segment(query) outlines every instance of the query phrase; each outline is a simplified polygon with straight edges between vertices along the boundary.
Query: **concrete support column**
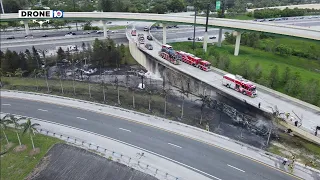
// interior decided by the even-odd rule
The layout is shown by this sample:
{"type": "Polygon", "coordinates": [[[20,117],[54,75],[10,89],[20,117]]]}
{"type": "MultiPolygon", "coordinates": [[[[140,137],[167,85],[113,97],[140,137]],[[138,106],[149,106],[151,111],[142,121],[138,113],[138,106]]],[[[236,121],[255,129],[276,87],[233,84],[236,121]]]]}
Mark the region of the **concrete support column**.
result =
{"type": "Polygon", "coordinates": [[[234,35],[236,35],[236,41],[234,53],[235,56],[238,56],[239,52],[240,44],[241,37],[241,33],[239,32],[235,32],[234,35]]]}
{"type": "Polygon", "coordinates": [[[26,35],[29,35],[30,34],[30,30],[28,25],[28,21],[23,21],[25,28],[26,35]]]}
{"type": "Polygon", "coordinates": [[[107,38],[108,37],[107,26],[106,21],[102,21],[104,33],[104,38],[107,38]]]}
{"type": "Polygon", "coordinates": [[[208,38],[208,32],[205,32],[204,34],[203,47],[204,52],[207,52],[207,48],[208,38]]]}
{"type": "Polygon", "coordinates": [[[163,23],[163,44],[166,44],[166,24],[163,23]]]}
{"type": "Polygon", "coordinates": [[[158,62],[156,62],[155,67],[155,74],[157,77],[161,77],[158,67],[158,62]]]}
{"type": "Polygon", "coordinates": [[[222,37],[222,28],[219,28],[218,42],[218,47],[221,47],[222,37]]]}

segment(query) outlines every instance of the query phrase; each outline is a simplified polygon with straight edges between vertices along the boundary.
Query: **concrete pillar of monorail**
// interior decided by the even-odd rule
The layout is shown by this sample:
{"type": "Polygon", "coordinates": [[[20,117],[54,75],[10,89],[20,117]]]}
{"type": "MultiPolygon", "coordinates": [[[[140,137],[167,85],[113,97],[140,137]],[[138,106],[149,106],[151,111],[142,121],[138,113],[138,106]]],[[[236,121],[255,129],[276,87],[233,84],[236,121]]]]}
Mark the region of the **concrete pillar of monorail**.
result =
{"type": "Polygon", "coordinates": [[[241,36],[241,32],[234,32],[235,37],[236,35],[236,40],[234,54],[236,56],[238,56],[239,52],[240,44],[241,36]]]}
{"type": "Polygon", "coordinates": [[[203,47],[204,52],[207,52],[207,48],[208,38],[208,32],[205,32],[204,34],[203,47]]]}
{"type": "Polygon", "coordinates": [[[29,24],[28,26],[28,21],[23,21],[25,27],[25,31],[26,35],[29,35],[30,33],[29,24]]]}
{"type": "Polygon", "coordinates": [[[102,21],[103,25],[104,34],[104,38],[107,38],[108,36],[107,25],[106,21],[102,21]]]}
{"type": "Polygon", "coordinates": [[[221,47],[222,39],[222,28],[219,28],[218,41],[218,47],[221,47]]]}
{"type": "Polygon", "coordinates": [[[168,43],[166,41],[166,24],[163,23],[163,44],[164,44],[168,43]]]}

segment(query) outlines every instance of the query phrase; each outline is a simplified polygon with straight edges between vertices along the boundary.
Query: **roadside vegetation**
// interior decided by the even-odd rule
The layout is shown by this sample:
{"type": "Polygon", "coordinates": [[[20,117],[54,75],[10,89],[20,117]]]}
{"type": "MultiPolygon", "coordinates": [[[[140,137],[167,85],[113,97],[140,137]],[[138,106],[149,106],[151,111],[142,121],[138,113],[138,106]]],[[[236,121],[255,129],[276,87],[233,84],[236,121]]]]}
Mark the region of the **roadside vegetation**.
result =
{"type": "Polygon", "coordinates": [[[54,144],[61,142],[60,140],[39,134],[33,134],[34,129],[37,125],[28,120],[25,123],[19,124],[21,120],[27,120],[25,119],[17,119],[12,116],[8,116],[1,119],[1,147],[0,151],[1,155],[0,159],[1,163],[1,179],[12,180],[21,180],[25,178],[33,169],[38,164],[41,159],[54,144]],[[14,128],[8,127],[8,125],[12,125],[14,128]]]}
{"type": "Polygon", "coordinates": [[[196,50],[192,50],[192,42],[171,43],[175,50],[181,50],[192,53],[211,62],[213,66],[231,73],[241,75],[246,78],[260,84],[310,103],[315,105],[320,106],[320,86],[319,81],[320,77],[319,68],[320,70],[319,51],[310,51],[314,48],[320,48],[320,44],[317,42],[300,41],[303,43],[298,43],[284,38],[284,41],[280,41],[275,38],[270,38],[259,40],[259,38],[251,34],[246,34],[252,38],[251,42],[244,33],[240,50],[239,56],[234,56],[234,44],[233,46],[234,36],[230,41],[227,34],[226,41],[221,47],[213,46],[208,46],[208,52],[204,53],[202,49],[202,43],[196,43],[196,50]],[[300,50],[303,52],[293,56],[293,51],[289,50],[284,53],[281,48],[293,49],[297,52],[300,50]],[[313,59],[308,59],[304,57],[299,57],[304,53],[313,59]],[[301,45],[299,44],[304,44],[304,49],[296,49],[301,45]],[[269,44],[262,42],[267,40],[269,44]]]}

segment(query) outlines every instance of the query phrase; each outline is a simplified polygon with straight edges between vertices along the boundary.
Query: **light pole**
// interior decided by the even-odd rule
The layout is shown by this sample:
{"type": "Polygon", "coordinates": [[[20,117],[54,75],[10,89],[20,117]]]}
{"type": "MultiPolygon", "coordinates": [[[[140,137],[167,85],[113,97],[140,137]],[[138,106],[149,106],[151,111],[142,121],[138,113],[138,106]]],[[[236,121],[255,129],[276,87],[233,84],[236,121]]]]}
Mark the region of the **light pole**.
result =
{"type": "MultiPolygon", "coordinates": [[[[75,0],[73,0],[73,9],[75,13],[75,0]]],[[[76,23],[76,28],[78,32],[77,20],[76,23]]]]}
{"type": "Polygon", "coordinates": [[[192,47],[194,51],[195,47],[195,38],[196,24],[196,20],[197,12],[197,8],[195,5],[194,9],[195,8],[194,22],[194,26],[193,39],[193,47],[192,47]]]}
{"type": "Polygon", "coordinates": [[[2,14],[5,14],[2,0],[0,0],[1,7],[2,11],[2,14]]]}

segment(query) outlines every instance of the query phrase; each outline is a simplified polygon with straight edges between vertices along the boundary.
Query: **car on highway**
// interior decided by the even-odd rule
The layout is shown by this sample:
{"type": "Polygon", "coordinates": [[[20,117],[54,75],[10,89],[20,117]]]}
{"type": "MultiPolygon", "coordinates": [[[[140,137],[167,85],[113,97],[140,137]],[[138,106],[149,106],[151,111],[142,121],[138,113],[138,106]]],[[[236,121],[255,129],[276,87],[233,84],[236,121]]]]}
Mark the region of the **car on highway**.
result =
{"type": "Polygon", "coordinates": [[[84,31],[83,34],[90,34],[92,33],[88,31],[84,31]]]}
{"type": "Polygon", "coordinates": [[[48,35],[46,34],[44,35],[41,36],[43,37],[48,37],[48,35]]]}
{"type": "Polygon", "coordinates": [[[112,22],[110,21],[108,22],[106,23],[108,24],[112,24],[112,22]]]}
{"type": "Polygon", "coordinates": [[[34,35],[28,34],[30,35],[25,35],[25,39],[30,39],[31,38],[32,40],[33,36],[34,35]]]}
{"type": "Polygon", "coordinates": [[[200,36],[195,39],[198,41],[203,41],[204,38],[201,36],[200,36]]]}
{"type": "Polygon", "coordinates": [[[94,30],[89,33],[97,33],[97,30],[94,30]]]}
{"type": "Polygon", "coordinates": [[[280,18],[283,20],[288,20],[288,17],[282,17],[284,18],[280,18]]]}
{"type": "Polygon", "coordinates": [[[15,37],[14,36],[11,36],[7,37],[7,39],[15,39],[15,37]]]}
{"type": "Polygon", "coordinates": [[[105,32],[98,30],[100,31],[96,31],[96,34],[103,34],[105,32]]]}
{"type": "Polygon", "coordinates": [[[112,31],[108,30],[108,32],[114,33],[118,33],[120,31],[116,30],[110,30],[112,31]]]}
{"type": "Polygon", "coordinates": [[[69,32],[64,36],[72,36],[77,34],[73,32],[69,32]]]}
{"type": "Polygon", "coordinates": [[[149,43],[148,43],[144,46],[149,50],[153,50],[153,46],[149,43]]]}
{"type": "Polygon", "coordinates": [[[147,38],[149,40],[153,40],[152,36],[148,35],[147,38]]]}
{"type": "Polygon", "coordinates": [[[144,29],[144,31],[149,31],[149,27],[147,26],[145,26],[144,29]]]}
{"type": "Polygon", "coordinates": [[[216,36],[210,36],[209,39],[216,39],[216,36]]]}
{"type": "Polygon", "coordinates": [[[195,38],[192,37],[188,37],[188,40],[193,40],[195,38]]]}

